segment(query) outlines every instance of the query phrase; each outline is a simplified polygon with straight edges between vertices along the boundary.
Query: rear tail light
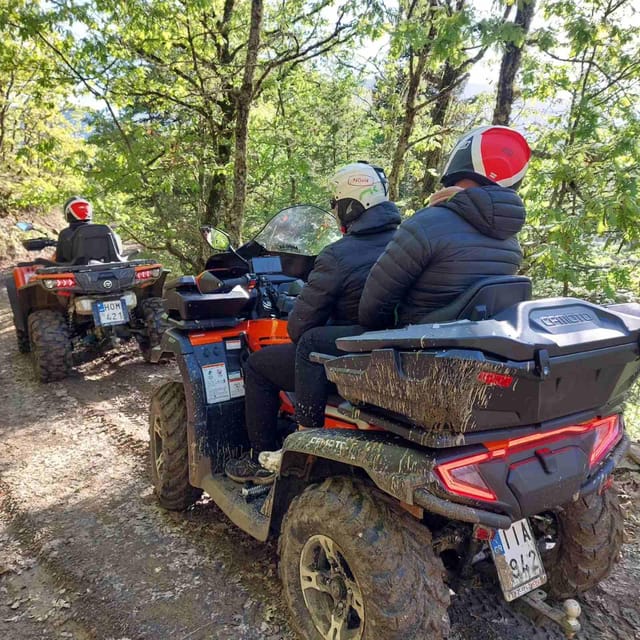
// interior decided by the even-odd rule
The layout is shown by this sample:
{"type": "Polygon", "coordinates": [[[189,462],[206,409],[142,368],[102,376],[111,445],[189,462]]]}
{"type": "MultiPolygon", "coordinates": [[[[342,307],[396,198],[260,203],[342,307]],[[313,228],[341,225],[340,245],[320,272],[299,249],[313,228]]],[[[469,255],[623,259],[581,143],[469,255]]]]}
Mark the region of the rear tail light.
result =
{"type": "Polygon", "coordinates": [[[622,436],[622,423],[620,415],[616,414],[602,419],[597,419],[576,425],[570,425],[551,431],[529,435],[507,440],[490,442],[485,444],[487,451],[470,455],[436,465],[434,471],[448,491],[457,495],[487,501],[496,501],[497,497],[493,490],[486,484],[479,470],[479,465],[494,460],[505,458],[509,455],[526,450],[539,450],[550,444],[572,436],[595,432],[595,438],[589,460],[590,467],[594,467],[603,459],[622,436]]]}
{"type": "Polygon", "coordinates": [[[159,268],[144,269],[136,271],[135,278],[137,281],[141,281],[146,280],[158,278],[161,274],[161,268],[157,267],[159,268]]]}
{"type": "Polygon", "coordinates": [[[595,431],[596,435],[589,461],[592,468],[602,460],[612,447],[620,438],[622,434],[621,422],[619,415],[613,415],[593,423],[593,427],[595,431]]]}
{"type": "Polygon", "coordinates": [[[46,278],[41,281],[44,287],[49,290],[58,289],[63,289],[74,288],[76,284],[75,277],[65,277],[63,278],[46,278]]]}
{"type": "Polygon", "coordinates": [[[481,477],[477,465],[494,458],[492,452],[487,452],[441,464],[436,466],[435,470],[447,489],[454,494],[486,501],[497,501],[497,496],[481,477]]]}

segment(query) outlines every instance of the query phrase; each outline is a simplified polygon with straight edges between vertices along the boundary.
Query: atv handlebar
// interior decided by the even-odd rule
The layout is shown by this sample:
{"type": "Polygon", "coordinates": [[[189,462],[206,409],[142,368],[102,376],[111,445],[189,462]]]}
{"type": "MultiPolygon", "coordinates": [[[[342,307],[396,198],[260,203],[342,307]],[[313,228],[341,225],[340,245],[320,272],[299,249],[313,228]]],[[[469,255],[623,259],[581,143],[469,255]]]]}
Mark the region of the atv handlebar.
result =
{"type": "Polygon", "coordinates": [[[22,240],[23,247],[29,251],[40,251],[48,247],[57,247],[57,241],[44,237],[39,238],[22,240]]]}
{"type": "Polygon", "coordinates": [[[222,279],[219,278],[209,271],[205,271],[196,277],[196,285],[201,293],[206,294],[222,292],[231,290],[236,286],[245,286],[254,278],[248,274],[236,278],[222,279]]]}

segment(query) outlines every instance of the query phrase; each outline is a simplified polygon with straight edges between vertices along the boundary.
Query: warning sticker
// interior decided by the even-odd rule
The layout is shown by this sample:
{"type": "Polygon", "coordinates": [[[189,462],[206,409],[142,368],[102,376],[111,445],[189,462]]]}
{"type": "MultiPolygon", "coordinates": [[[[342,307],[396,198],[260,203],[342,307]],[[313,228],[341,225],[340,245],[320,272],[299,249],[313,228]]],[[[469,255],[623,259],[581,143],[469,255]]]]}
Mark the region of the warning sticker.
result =
{"type": "Polygon", "coordinates": [[[234,372],[229,372],[228,379],[229,383],[229,387],[231,398],[241,397],[245,395],[244,383],[241,371],[236,371],[234,372]]]}
{"type": "Polygon", "coordinates": [[[241,348],[241,340],[237,339],[239,340],[226,340],[225,345],[227,350],[237,350],[241,348]]]}
{"type": "Polygon", "coordinates": [[[226,368],[224,362],[202,366],[203,375],[206,393],[207,403],[217,403],[229,400],[231,398],[226,368]]]}

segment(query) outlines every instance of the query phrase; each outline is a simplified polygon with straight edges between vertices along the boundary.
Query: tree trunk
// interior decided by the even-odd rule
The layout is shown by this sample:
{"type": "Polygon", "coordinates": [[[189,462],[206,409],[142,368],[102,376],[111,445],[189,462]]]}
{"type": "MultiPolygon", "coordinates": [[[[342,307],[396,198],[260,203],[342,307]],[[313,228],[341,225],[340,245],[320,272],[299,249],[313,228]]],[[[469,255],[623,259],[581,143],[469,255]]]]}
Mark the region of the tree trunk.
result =
{"type": "Polygon", "coordinates": [[[514,99],[514,82],[521,63],[522,55],[526,42],[526,38],[535,12],[536,0],[518,0],[514,24],[520,28],[522,35],[521,43],[510,42],[506,43],[501,65],[497,90],[496,102],[493,117],[493,124],[504,125],[509,125],[511,111],[514,99]]]}
{"type": "Polygon", "coordinates": [[[235,132],[234,181],[232,206],[229,215],[227,229],[235,243],[240,242],[246,196],[247,168],[247,147],[249,116],[253,97],[254,79],[260,42],[260,35],[263,13],[263,0],[251,0],[251,22],[242,84],[238,94],[237,103],[237,114],[235,132]]]}
{"type": "MultiPolygon", "coordinates": [[[[430,117],[431,127],[441,131],[444,127],[455,87],[458,86],[457,81],[461,73],[460,69],[452,66],[448,61],[444,66],[439,85],[439,93],[430,111],[430,117]]],[[[422,160],[424,171],[419,203],[415,203],[417,207],[421,207],[435,190],[439,180],[439,176],[433,176],[430,170],[439,168],[442,156],[442,147],[438,146],[424,153],[422,160]]]]}

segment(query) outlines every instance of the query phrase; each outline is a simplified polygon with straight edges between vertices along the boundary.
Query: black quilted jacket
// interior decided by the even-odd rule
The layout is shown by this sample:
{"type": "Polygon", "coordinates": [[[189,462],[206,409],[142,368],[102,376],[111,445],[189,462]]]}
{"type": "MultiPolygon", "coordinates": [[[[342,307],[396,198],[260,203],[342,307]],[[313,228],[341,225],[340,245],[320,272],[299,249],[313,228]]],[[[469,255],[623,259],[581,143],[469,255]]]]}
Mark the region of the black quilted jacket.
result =
{"type": "Polygon", "coordinates": [[[522,201],[515,191],[494,185],[471,188],[457,194],[451,200],[419,211],[399,227],[393,239],[372,269],[363,292],[359,309],[359,323],[368,328],[386,328],[416,323],[428,313],[450,303],[476,280],[484,277],[516,274],[522,260],[522,254],[516,235],[522,228],[525,218],[525,209],[522,201]]]}
{"type": "Polygon", "coordinates": [[[288,332],[293,341],[297,342],[306,330],[329,323],[340,325],[357,324],[360,297],[369,271],[391,239],[401,220],[397,207],[392,202],[385,202],[374,206],[367,210],[350,226],[347,235],[324,249],[317,257],[312,271],[288,318],[288,332]]]}

